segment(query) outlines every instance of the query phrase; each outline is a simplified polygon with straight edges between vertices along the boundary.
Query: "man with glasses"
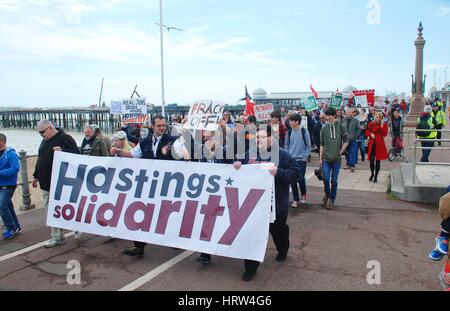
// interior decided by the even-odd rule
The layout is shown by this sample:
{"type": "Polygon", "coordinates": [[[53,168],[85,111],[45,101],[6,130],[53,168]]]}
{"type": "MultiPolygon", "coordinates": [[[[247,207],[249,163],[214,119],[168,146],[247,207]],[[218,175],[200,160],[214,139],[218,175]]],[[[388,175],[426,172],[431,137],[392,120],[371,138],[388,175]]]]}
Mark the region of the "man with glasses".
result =
{"type": "MultiPolygon", "coordinates": [[[[33,188],[37,188],[38,182],[43,193],[44,203],[44,207],[48,209],[50,185],[51,181],[53,160],[55,151],[61,151],[70,153],[79,154],[80,152],[76,142],[72,137],[60,129],[56,129],[52,122],[48,120],[41,120],[36,127],[43,139],[39,147],[38,158],[34,174],[33,173],[34,179],[32,183],[33,188]]],[[[47,248],[52,248],[64,244],[66,242],[61,228],[51,228],[51,240],[44,246],[47,248]]]]}
{"type": "MultiPolygon", "coordinates": [[[[175,142],[176,138],[173,137],[166,133],[166,119],[162,116],[156,116],[152,123],[154,130],[153,135],[150,135],[146,138],[141,140],[137,146],[131,151],[120,150],[113,147],[111,151],[112,156],[116,155],[120,157],[157,160],[174,160],[172,156],[171,149],[172,144],[175,142]]],[[[124,251],[125,255],[142,259],[144,254],[144,250],[146,243],[134,241],[134,249],[124,251]]]]}

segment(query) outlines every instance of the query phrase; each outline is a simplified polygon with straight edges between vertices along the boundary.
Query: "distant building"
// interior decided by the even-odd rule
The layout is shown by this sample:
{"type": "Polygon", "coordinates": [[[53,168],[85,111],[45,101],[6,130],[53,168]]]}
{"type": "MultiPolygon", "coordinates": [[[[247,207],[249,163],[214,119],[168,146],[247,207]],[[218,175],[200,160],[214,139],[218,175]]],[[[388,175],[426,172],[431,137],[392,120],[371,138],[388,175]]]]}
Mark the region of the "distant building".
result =
{"type": "MultiPolygon", "coordinates": [[[[305,102],[308,97],[313,96],[313,92],[274,92],[269,95],[266,90],[259,88],[253,92],[253,99],[256,104],[261,104],[272,103],[278,106],[298,106],[305,102]]],[[[335,92],[336,91],[323,91],[318,93],[318,102],[324,101],[328,101],[335,92]]],[[[344,97],[344,103],[347,102],[352,92],[358,89],[352,86],[348,86],[341,91],[344,97]]]]}
{"type": "Polygon", "coordinates": [[[440,91],[433,87],[430,91],[430,98],[432,99],[439,98],[444,102],[450,103],[450,82],[447,83],[446,83],[445,87],[440,90],[440,91]]]}

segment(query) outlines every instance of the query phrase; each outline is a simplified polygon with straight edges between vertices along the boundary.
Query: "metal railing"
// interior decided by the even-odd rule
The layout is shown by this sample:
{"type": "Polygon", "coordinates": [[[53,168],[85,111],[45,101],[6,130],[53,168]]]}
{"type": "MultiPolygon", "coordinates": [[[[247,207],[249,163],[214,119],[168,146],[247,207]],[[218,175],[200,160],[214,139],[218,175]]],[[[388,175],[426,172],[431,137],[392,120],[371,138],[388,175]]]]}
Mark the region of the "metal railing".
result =
{"type": "MultiPolygon", "coordinates": [[[[450,147],[440,147],[442,146],[437,147],[433,146],[434,147],[428,147],[418,146],[418,143],[426,142],[441,143],[450,143],[450,139],[421,139],[415,138],[413,146],[408,146],[408,148],[414,150],[413,167],[413,184],[416,184],[417,178],[417,173],[416,169],[418,165],[445,166],[450,166],[450,163],[440,162],[417,162],[417,151],[420,150],[442,150],[440,151],[450,150],[450,147]]],[[[408,144],[409,142],[409,138],[412,133],[417,134],[415,133],[422,130],[411,129],[407,131],[408,135],[408,144]]],[[[450,132],[447,128],[442,130],[434,130],[437,132],[445,133],[450,132]]]]}

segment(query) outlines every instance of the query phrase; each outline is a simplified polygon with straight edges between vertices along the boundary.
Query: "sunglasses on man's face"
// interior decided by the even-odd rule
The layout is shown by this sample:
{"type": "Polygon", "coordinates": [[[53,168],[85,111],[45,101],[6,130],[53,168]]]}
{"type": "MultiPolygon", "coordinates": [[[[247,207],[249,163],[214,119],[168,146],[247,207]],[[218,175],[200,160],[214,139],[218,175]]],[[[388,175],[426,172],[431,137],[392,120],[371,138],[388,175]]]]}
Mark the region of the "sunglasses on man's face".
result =
{"type": "Polygon", "coordinates": [[[39,131],[39,134],[43,135],[48,129],[49,128],[48,126],[45,130],[41,131],[39,131]]]}

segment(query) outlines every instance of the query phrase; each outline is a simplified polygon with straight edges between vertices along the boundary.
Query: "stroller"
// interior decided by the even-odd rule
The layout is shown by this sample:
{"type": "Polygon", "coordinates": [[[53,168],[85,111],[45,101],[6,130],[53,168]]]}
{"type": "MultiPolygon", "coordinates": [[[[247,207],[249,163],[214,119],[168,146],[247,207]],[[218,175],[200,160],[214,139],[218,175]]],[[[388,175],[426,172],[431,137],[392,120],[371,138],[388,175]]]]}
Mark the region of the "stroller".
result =
{"type": "Polygon", "coordinates": [[[389,152],[389,161],[394,161],[397,157],[403,159],[405,158],[405,152],[403,144],[403,139],[399,136],[395,136],[393,139],[392,143],[392,147],[389,152]]]}

